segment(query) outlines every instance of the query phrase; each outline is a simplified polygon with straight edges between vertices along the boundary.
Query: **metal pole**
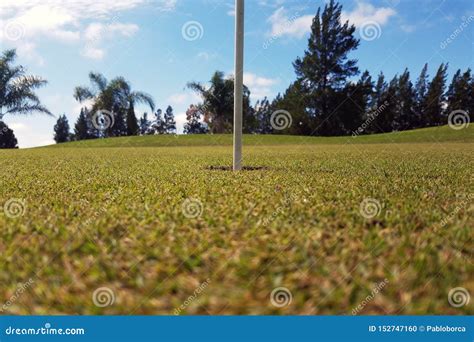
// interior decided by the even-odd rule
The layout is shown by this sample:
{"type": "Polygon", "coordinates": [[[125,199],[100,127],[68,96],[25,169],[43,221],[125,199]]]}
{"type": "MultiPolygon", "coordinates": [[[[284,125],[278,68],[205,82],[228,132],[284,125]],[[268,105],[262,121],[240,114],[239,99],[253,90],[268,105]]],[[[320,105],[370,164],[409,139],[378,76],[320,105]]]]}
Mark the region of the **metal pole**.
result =
{"type": "Polygon", "coordinates": [[[233,160],[233,171],[241,170],[242,166],[242,127],[243,105],[243,75],[244,43],[244,0],[236,0],[235,3],[236,16],[235,23],[235,69],[234,76],[235,74],[234,87],[234,137],[233,160]]]}

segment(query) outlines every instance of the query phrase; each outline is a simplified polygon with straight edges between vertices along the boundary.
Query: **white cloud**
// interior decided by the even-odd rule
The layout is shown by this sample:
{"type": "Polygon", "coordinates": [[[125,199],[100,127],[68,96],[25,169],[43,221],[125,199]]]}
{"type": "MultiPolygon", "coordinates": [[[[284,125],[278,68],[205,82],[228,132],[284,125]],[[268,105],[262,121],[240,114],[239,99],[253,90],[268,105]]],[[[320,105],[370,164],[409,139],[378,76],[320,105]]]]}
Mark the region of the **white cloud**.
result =
{"type": "MultiPolygon", "coordinates": [[[[289,13],[284,7],[280,7],[266,20],[270,23],[271,27],[267,35],[276,38],[284,36],[300,39],[310,32],[312,21],[315,15],[299,15],[297,12],[293,13],[289,13]]],[[[344,22],[347,20],[352,24],[359,26],[367,22],[377,22],[380,26],[387,24],[390,18],[397,13],[393,8],[387,7],[376,7],[369,3],[361,1],[357,1],[357,4],[354,10],[350,12],[342,11],[341,16],[341,21],[344,22]]]]}
{"type": "Polygon", "coordinates": [[[85,45],[81,52],[84,57],[92,59],[101,59],[105,56],[106,52],[103,46],[103,41],[113,39],[118,36],[127,37],[132,37],[140,28],[134,24],[126,24],[117,22],[113,22],[106,24],[96,22],[88,25],[84,32],[85,45]]]}
{"type": "Polygon", "coordinates": [[[307,15],[301,16],[297,13],[293,13],[290,17],[284,7],[279,7],[270,17],[268,21],[271,25],[270,31],[268,35],[277,38],[283,36],[287,36],[296,38],[301,39],[310,31],[313,15],[307,15]]]}
{"type": "Polygon", "coordinates": [[[262,76],[257,75],[253,73],[244,73],[244,83],[249,89],[251,93],[251,100],[254,101],[261,99],[265,97],[271,97],[274,93],[272,87],[281,81],[278,79],[267,78],[262,76]]]}
{"type": "Polygon", "coordinates": [[[358,1],[355,9],[350,12],[342,11],[341,16],[342,22],[348,21],[358,27],[368,22],[375,22],[382,26],[386,24],[391,17],[397,13],[393,8],[387,7],[380,7],[378,8],[369,3],[358,1]]]}
{"type": "MultiPolygon", "coordinates": [[[[138,30],[138,25],[119,22],[118,17],[121,12],[133,9],[139,6],[152,3],[156,10],[168,12],[174,10],[178,0],[155,0],[151,2],[147,0],[76,0],[72,1],[54,0],[0,0],[0,43],[6,42],[19,49],[19,54],[23,53],[19,47],[23,45],[23,52],[27,51],[37,54],[33,49],[45,37],[61,42],[75,43],[80,42],[86,43],[86,47],[82,47],[82,55],[92,58],[102,58],[105,54],[105,49],[97,47],[101,40],[117,36],[132,37],[138,30]],[[92,24],[84,26],[86,20],[93,20],[92,24]]],[[[24,57],[29,57],[25,53],[24,57]]]]}
{"type": "Polygon", "coordinates": [[[167,101],[173,106],[184,105],[186,106],[192,104],[196,104],[201,101],[201,99],[195,92],[189,91],[183,91],[183,92],[172,94],[172,95],[168,97],[167,101]]]}

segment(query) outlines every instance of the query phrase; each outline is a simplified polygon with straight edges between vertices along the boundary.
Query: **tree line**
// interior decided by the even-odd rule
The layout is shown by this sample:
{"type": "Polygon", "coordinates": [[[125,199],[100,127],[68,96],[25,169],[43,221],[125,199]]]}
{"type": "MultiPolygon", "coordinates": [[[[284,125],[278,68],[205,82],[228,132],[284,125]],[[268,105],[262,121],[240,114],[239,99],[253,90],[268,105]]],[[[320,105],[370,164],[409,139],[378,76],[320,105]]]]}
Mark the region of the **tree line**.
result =
{"type": "MultiPolygon", "coordinates": [[[[360,72],[356,59],[350,59],[350,53],[357,49],[360,43],[354,34],[356,28],[348,22],[341,22],[342,5],[332,0],[323,9],[319,8],[313,20],[308,45],[303,57],[298,57],[293,63],[296,79],[283,94],[278,94],[274,101],[264,98],[251,107],[249,99],[250,91],[244,86],[244,132],[261,134],[278,133],[300,135],[319,135],[323,136],[354,135],[399,131],[447,124],[449,115],[454,111],[462,111],[469,121],[474,113],[474,78],[470,68],[465,71],[457,70],[447,88],[447,74],[448,64],[441,64],[431,79],[428,74],[428,64],[424,65],[414,84],[408,69],[388,80],[382,71],[374,80],[368,71],[360,72]]],[[[224,78],[223,72],[216,72],[211,79],[209,88],[196,82],[187,85],[203,98],[202,103],[190,106],[187,112],[188,123],[185,127],[186,133],[230,133],[232,129],[233,107],[233,80],[224,78]]]]}
{"type": "MultiPolygon", "coordinates": [[[[318,9],[313,19],[307,48],[303,56],[296,58],[293,64],[296,77],[283,94],[279,94],[272,100],[264,98],[251,105],[249,87],[243,86],[243,129],[245,133],[271,134],[318,135],[324,136],[372,134],[420,128],[447,124],[451,113],[461,111],[470,122],[474,111],[474,76],[471,70],[457,70],[448,86],[447,77],[448,64],[441,64],[432,78],[428,73],[428,64],[424,65],[415,81],[407,69],[388,80],[382,71],[373,79],[368,71],[360,71],[356,60],[349,55],[359,47],[361,41],[355,37],[355,26],[341,20],[342,4],[331,0],[318,9]]],[[[84,105],[72,130],[65,115],[60,115],[54,128],[56,142],[123,136],[176,133],[176,123],[172,107],[168,106],[164,112],[156,107],[152,96],[144,92],[133,90],[129,82],[121,76],[108,81],[101,73],[90,72],[89,76],[90,86],[75,87],[73,97],[84,105]],[[145,113],[137,120],[135,108],[140,103],[150,108],[151,116],[145,113]]],[[[14,64],[16,56],[15,50],[7,50],[0,57],[0,148],[17,148],[17,142],[13,132],[2,120],[5,115],[26,114],[37,112],[52,115],[50,111],[42,105],[35,91],[48,83],[39,76],[27,75],[24,66],[14,64]]],[[[216,70],[208,85],[192,81],[186,86],[200,95],[202,102],[190,105],[186,113],[185,134],[231,133],[233,121],[234,81],[216,70]]]]}
{"type": "Polygon", "coordinates": [[[151,95],[141,91],[133,91],[129,82],[122,77],[117,77],[109,81],[100,73],[90,72],[89,77],[91,87],[77,86],[74,91],[74,98],[81,103],[88,102],[91,107],[83,106],[74,126],[74,132],[70,131],[69,123],[66,115],[60,116],[54,128],[54,138],[57,143],[111,137],[159,134],[172,134],[176,132],[176,123],[172,107],[168,106],[163,114],[161,109],[155,110],[155,104],[151,95]],[[147,112],[137,120],[135,106],[142,103],[146,104],[154,114],[154,119],[149,121],[147,112]]]}

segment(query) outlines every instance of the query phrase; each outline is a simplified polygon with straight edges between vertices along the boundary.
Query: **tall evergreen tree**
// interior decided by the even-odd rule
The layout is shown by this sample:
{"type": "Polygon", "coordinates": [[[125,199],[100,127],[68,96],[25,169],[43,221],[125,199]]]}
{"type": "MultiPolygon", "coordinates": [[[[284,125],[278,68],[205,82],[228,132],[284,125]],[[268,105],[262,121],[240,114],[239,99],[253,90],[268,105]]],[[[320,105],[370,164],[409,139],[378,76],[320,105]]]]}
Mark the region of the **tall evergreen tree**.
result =
{"type": "Polygon", "coordinates": [[[145,112],[141,118],[140,117],[139,123],[140,135],[145,135],[150,133],[150,129],[151,123],[148,119],[148,114],[145,112]]]}
{"type": "Polygon", "coordinates": [[[445,99],[446,76],[448,65],[441,64],[436,73],[428,88],[425,100],[424,109],[425,107],[424,118],[424,126],[436,126],[441,124],[446,123],[444,110],[443,110],[446,98],[445,99]]]}
{"type": "MultiPolygon", "coordinates": [[[[310,114],[306,109],[307,102],[305,98],[305,92],[300,82],[296,81],[290,85],[283,95],[284,96],[278,95],[271,104],[271,111],[266,119],[265,124],[270,125],[270,117],[273,112],[279,110],[284,110],[290,113],[292,120],[292,124],[283,133],[300,135],[311,135],[316,127],[316,124],[310,114]]],[[[272,129],[271,125],[269,129],[272,129]]]]}
{"type": "Polygon", "coordinates": [[[368,71],[365,70],[357,84],[351,83],[346,84],[343,90],[337,92],[339,105],[336,110],[334,122],[337,117],[338,123],[335,127],[335,134],[342,135],[346,135],[356,131],[366,119],[369,108],[369,103],[373,90],[373,83],[370,75],[368,71]]]}
{"type": "Polygon", "coordinates": [[[136,116],[135,117],[134,105],[132,101],[129,105],[127,112],[127,117],[126,121],[127,125],[127,136],[129,136],[138,135],[140,131],[139,128],[136,116]]]}
{"type": "Polygon", "coordinates": [[[164,130],[166,134],[174,134],[176,131],[176,122],[174,117],[173,108],[170,106],[168,106],[165,112],[164,117],[164,130]]]}
{"type": "Polygon", "coordinates": [[[328,135],[334,134],[337,129],[337,123],[332,122],[336,119],[332,115],[339,104],[335,99],[337,91],[345,87],[347,78],[354,76],[359,72],[356,59],[349,59],[349,53],[357,48],[360,41],[354,37],[355,25],[349,25],[348,21],[341,23],[341,15],[342,5],[330,0],[322,12],[319,8],[313,20],[307,49],[303,58],[297,58],[294,64],[295,71],[297,75],[298,81],[307,94],[307,107],[310,111],[309,115],[316,118],[318,131],[319,134],[328,135]]]}
{"type": "Polygon", "coordinates": [[[152,134],[165,134],[165,124],[162,115],[162,111],[161,109],[157,109],[157,110],[155,113],[155,119],[152,124],[151,129],[152,134]]]}
{"type": "Polygon", "coordinates": [[[382,105],[384,101],[383,96],[387,89],[387,84],[385,81],[385,77],[383,73],[384,72],[380,72],[376,81],[372,98],[371,103],[371,110],[375,110],[382,105]]]}
{"type": "Polygon", "coordinates": [[[257,101],[254,107],[255,114],[257,122],[256,133],[261,134],[267,134],[272,133],[273,129],[271,123],[272,106],[270,102],[267,97],[263,97],[265,99],[257,101]]]}
{"type": "Polygon", "coordinates": [[[57,143],[61,143],[68,142],[70,139],[70,128],[67,117],[63,115],[58,118],[57,122],[54,127],[54,139],[57,143]]]}
{"type": "Polygon", "coordinates": [[[415,85],[415,102],[414,109],[415,123],[412,128],[417,128],[425,126],[426,121],[425,116],[426,95],[429,87],[428,64],[426,63],[423,68],[415,85]]]}
{"type": "Polygon", "coordinates": [[[18,143],[13,131],[2,121],[0,121],[0,149],[11,149],[18,148],[18,143]]]}
{"type": "Polygon", "coordinates": [[[414,110],[415,105],[416,101],[416,97],[412,82],[410,80],[410,74],[407,68],[398,79],[398,84],[396,98],[396,108],[394,120],[392,126],[392,130],[398,131],[403,130],[407,130],[415,126],[418,121],[415,115],[414,110]]]}
{"type": "MultiPolygon", "coordinates": [[[[380,98],[378,101],[378,107],[373,110],[375,114],[371,126],[373,129],[373,133],[385,133],[390,132],[396,129],[394,126],[394,121],[397,115],[397,93],[398,89],[399,81],[398,75],[395,75],[390,82],[382,87],[384,89],[380,96],[380,98]]],[[[377,85],[376,90],[377,92],[377,85]]]]}
{"type": "Polygon", "coordinates": [[[447,94],[448,107],[446,112],[449,113],[456,110],[463,110],[467,112],[471,109],[471,115],[474,108],[470,108],[471,96],[471,71],[469,68],[467,71],[461,74],[461,70],[457,70],[448,89],[447,94]]]}

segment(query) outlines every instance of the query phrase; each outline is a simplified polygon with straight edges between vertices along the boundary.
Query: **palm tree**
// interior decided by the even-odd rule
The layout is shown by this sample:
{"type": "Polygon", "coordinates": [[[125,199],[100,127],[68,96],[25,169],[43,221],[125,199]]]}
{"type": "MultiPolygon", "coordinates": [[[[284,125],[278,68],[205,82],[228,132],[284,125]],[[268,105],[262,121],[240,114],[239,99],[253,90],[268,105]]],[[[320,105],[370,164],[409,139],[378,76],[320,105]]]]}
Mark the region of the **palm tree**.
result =
{"type": "Polygon", "coordinates": [[[82,103],[85,101],[92,101],[90,115],[94,116],[98,112],[106,110],[114,114],[115,118],[115,127],[109,127],[108,131],[109,135],[125,135],[127,132],[127,127],[123,128],[119,125],[127,125],[124,118],[127,112],[131,112],[135,104],[140,103],[147,104],[154,112],[155,105],[153,99],[149,94],[139,91],[132,91],[130,83],[122,77],[117,77],[109,82],[102,74],[90,72],[89,77],[92,87],[75,87],[74,96],[76,100],[82,103]]]}
{"type": "Polygon", "coordinates": [[[14,66],[12,64],[16,58],[16,50],[6,50],[0,57],[0,120],[7,114],[15,115],[16,114],[28,114],[32,112],[37,112],[44,113],[48,115],[53,115],[47,108],[42,105],[38,97],[35,93],[35,90],[47,84],[47,81],[38,76],[30,75],[26,75],[26,70],[22,65],[14,66]]]}
{"type": "MultiPolygon", "coordinates": [[[[188,88],[196,92],[202,98],[203,102],[197,107],[204,117],[204,121],[208,124],[212,133],[227,133],[232,131],[234,96],[234,82],[232,78],[225,78],[224,73],[217,70],[213,75],[210,81],[210,87],[207,87],[200,83],[196,82],[191,82],[187,84],[188,88]]],[[[245,124],[249,123],[250,107],[250,91],[244,84],[244,112],[245,124]]]]}

